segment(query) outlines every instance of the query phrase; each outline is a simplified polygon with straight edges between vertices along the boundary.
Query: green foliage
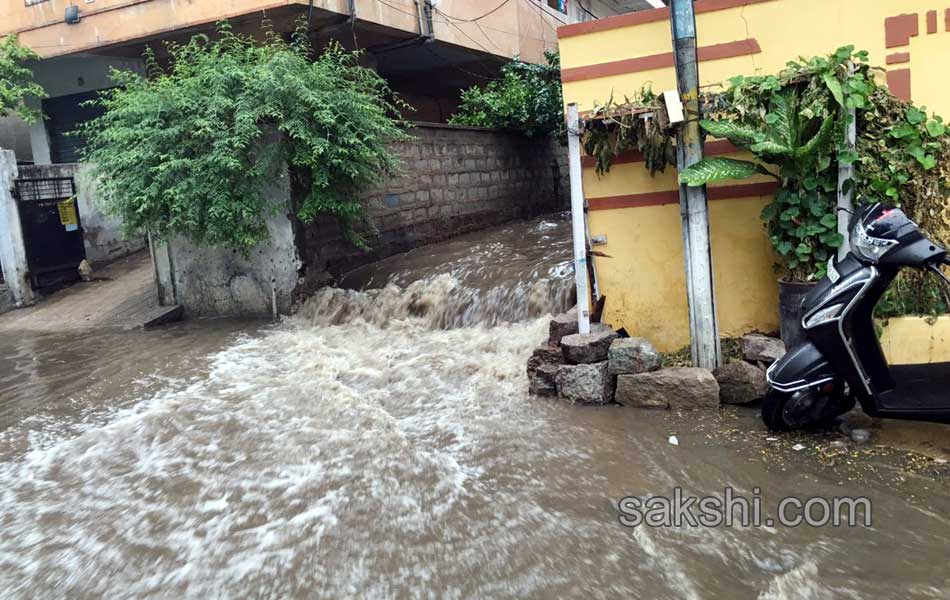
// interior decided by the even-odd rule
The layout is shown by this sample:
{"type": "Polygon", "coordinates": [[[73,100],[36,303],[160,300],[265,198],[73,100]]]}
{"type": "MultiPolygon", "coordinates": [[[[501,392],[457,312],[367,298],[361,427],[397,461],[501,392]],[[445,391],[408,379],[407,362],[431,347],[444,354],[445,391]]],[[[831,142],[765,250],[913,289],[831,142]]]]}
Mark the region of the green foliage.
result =
{"type": "Polygon", "coordinates": [[[766,168],[755,162],[719,157],[712,157],[704,160],[680,172],[680,181],[690,186],[700,186],[709,182],[729,179],[740,180],[759,174],[772,175],[766,168]]]}
{"type": "Polygon", "coordinates": [[[41,115],[38,110],[28,107],[24,102],[24,97],[31,96],[44,99],[46,95],[42,87],[34,82],[32,72],[24,63],[40,58],[33,51],[20,45],[15,35],[11,34],[0,39],[0,116],[11,111],[17,114],[28,122],[35,122],[41,115]]]}
{"type": "Polygon", "coordinates": [[[540,65],[514,60],[502,67],[500,80],[493,81],[482,87],[475,86],[463,91],[458,112],[448,121],[453,124],[520,131],[528,136],[562,135],[564,120],[560,75],[560,62],[558,52],[545,51],[546,64],[540,65]]]}
{"type": "Polygon", "coordinates": [[[112,72],[117,87],[104,92],[97,101],[107,112],[81,128],[88,141],[84,159],[94,164],[101,181],[99,191],[109,211],[121,217],[128,231],[147,231],[159,239],[182,234],[201,244],[223,245],[246,254],[257,242],[267,239],[266,216],[288,208],[269,191],[288,166],[307,183],[304,197],[296,199],[296,214],[305,222],[322,212],[337,216],[355,243],[365,244],[352,230],[352,224],[363,216],[359,193],[399,166],[386,144],[408,137],[391,116],[401,104],[378,75],[357,65],[358,56],[332,45],[312,62],[305,35],[297,34],[289,44],[271,31],[263,43],[233,33],[227,23],[221,23],[216,41],[199,34],[183,45],[169,43],[170,67],[162,69],[149,51],[146,55],[148,78],[127,72],[112,72]]]}
{"type": "MultiPolygon", "coordinates": [[[[942,118],[894,97],[877,79],[867,60],[867,53],[846,45],[829,56],[792,61],[777,75],[732,78],[726,91],[703,93],[704,131],[716,137],[725,138],[754,155],[755,162],[710,157],[679,174],[682,182],[695,186],[726,179],[738,179],[765,173],[778,177],[780,186],[772,201],[761,214],[779,259],[776,270],[790,280],[813,280],[825,275],[826,263],[843,241],[837,231],[836,201],[839,165],[855,165],[855,179],[844,182],[845,190],[853,190],[856,201],[886,201],[900,206],[924,231],[946,246],[950,241],[950,134],[942,118]],[[853,107],[857,117],[856,148],[848,148],[844,134],[853,107]]],[[[878,315],[920,314],[931,315],[948,311],[950,297],[937,279],[929,274],[905,269],[879,305],[878,315]]],[[[615,144],[603,143],[595,147],[599,173],[608,170],[610,161],[618,154],[615,144]]],[[[616,124],[597,135],[608,140],[619,134],[620,126],[616,124]]],[[[647,107],[659,116],[663,107],[647,107]]]]}
{"type": "MultiPolygon", "coordinates": [[[[928,117],[925,109],[903,102],[889,94],[882,86],[871,90],[866,108],[858,113],[858,133],[855,163],[857,173],[856,190],[859,197],[882,199],[898,205],[924,230],[935,239],[946,245],[950,240],[950,217],[946,200],[950,195],[950,138],[940,116],[928,117]]],[[[879,305],[876,313],[883,317],[907,314],[933,315],[946,313],[950,304],[944,284],[931,274],[904,269],[879,305]]]]}
{"type": "Polygon", "coordinates": [[[605,104],[596,106],[586,118],[582,142],[585,153],[596,160],[596,171],[599,176],[609,171],[611,162],[618,156],[627,151],[638,151],[644,156],[645,164],[652,174],[664,171],[667,165],[675,165],[675,154],[671,138],[663,129],[659,115],[665,115],[661,100],[646,86],[632,97],[625,97],[622,103],[615,102],[612,96],[605,104]]]}
{"type": "MultiPolygon", "coordinates": [[[[761,212],[767,231],[778,256],[777,270],[785,279],[805,281],[822,277],[826,270],[826,263],[843,241],[837,230],[836,204],[838,164],[847,159],[843,135],[849,106],[866,106],[869,75],[866,53],[854,53],[852,47],[843,47],[830,56],[790,62],[778,75],[733,78],[711,115],[715,118],[701,122],[703,127],[711,135],[728,139],[739,147],[749,150],[759,162],[746,165],[745,172],[752,174],[752,165],[764,163],[778,167],[779,188],[772,202],[761,212]]],[[[707,159],[681,173],[680,180],[692,186],[731,177],[732,172],[708,169],[703,163],[722,159],[707,159]]]]}

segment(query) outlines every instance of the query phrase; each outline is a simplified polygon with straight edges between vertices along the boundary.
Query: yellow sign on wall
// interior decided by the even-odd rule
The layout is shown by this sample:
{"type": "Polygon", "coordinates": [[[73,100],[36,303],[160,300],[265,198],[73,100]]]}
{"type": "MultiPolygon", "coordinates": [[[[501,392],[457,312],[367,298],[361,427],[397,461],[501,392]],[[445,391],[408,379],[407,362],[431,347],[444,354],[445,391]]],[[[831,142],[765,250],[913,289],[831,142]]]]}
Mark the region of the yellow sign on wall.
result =
{"type": "Polygon", "coordinates": [[[79,227],[78,216],[76,208],[75,198],[68,198],[68,199],[60,201],[57,205],[60,221],[67,231],[77,231],[79,227]]]}

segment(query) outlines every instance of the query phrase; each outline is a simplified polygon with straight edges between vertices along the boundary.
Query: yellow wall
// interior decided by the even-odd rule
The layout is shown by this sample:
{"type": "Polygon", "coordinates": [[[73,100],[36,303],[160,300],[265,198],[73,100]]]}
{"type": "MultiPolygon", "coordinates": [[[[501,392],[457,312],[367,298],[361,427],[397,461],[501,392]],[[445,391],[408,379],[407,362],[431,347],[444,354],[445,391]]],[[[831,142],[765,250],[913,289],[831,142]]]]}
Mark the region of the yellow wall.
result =
{"type": "Polygon", "coordinates": [[[950,356],[950,316],[942,316],[935,319],[920,317],[902,317],[889,319],[884,323],[883,334],[880,339],[882,348],[891,364],[916,364],[948,361],[950,356]]]}
{"type": "MultiPolygon", "coordinates": [[[[697,0],[697,26],[699,47],[754,38],[762,50],[755,54],[700,62],[699,73],[702,85],[723,83],[736,74],[767,74],[779,71],[790,58],[832,53],[839,46],[851,44],[870,53],[872,64],[884,66],[887,54],[909,51],[912,61],[893,68],[911,68],[913,101],[950,118],[950,80],[946,76],[945,58],[950,55],[950,32],[946,31],[944,10],[950,6],[931,0],[874,1],[862,0],[767,0],[714,11],[701,12],[712,0],[697,0]],[[885,18],[904,13],[918,13],[919,34],[905,47],[885,48],[885,18]],[[927,11],[937,10],[937,33],[927,34],[927,11]]],[[[647,336],[664,352],[689,344],[679,205],[667,205],[590,211],[591,235],[608,235],[608,245],[598,248],[613,258],[596,259],[607,301],[605,319],[616,327],[625,327],[631,334],[647,336]]],[[[769,198],[753,197],[710,201],[710,215],[719,324],[723,336],[735,336],[755,330],[768,332],[778,330],[777,283],[772,269],[773,255],[758,214],[769,198]]],[[[671,52],[671,32],[666,19],[579,35],[561,35],[560,44],[562,68],[570,69],[671,52]]],[[[675,74],[671,67],[564,83],[565,103],[577,103],[583,112],[608,99],[631,95],[649,83],[656,92],[675,88],[675,74]]],[[[591,167],[584,170],[584,189],[588,199],[677,189],[672,171],[652,179],[641,163],[615,165],[609,173],[599,178],[591,167]]]]}

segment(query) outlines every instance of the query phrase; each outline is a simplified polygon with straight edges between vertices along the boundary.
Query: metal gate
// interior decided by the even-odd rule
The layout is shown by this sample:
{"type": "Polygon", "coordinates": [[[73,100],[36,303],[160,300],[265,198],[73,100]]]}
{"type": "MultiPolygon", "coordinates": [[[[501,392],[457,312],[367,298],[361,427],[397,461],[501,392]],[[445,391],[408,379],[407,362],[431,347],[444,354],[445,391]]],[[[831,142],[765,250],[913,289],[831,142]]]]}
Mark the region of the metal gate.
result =
{"type": "Polygon", "coordinates": [[[18,179],[14,182],[31,281],[34,289],[42,288],[79,280],[78,265],[86,257],[74,179],[69,176],[55,178],[18,179]]]}

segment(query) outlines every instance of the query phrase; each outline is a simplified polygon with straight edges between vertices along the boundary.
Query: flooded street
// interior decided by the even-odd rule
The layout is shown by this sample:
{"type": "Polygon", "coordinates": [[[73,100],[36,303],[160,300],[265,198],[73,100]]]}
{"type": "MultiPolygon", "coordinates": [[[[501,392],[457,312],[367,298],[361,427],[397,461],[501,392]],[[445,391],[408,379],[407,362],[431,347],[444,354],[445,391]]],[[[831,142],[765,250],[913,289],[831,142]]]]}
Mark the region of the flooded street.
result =
{"type": "Polygon", "coordinates": [[[754,410],[729,408],[720,415],[681,415],[613,406],[594,408],[529,397],[524,365],[533,348],[547,336],[547,316],[572,304],[569,223],[541,220],[504,226],[398,256],[348,275],[341,289],[323,290],[282,324],[201,320],[154,332],[39,334],[5,332],[0,340],[0,597],[180,597],[645,598],[946,598],[950,584],[945,558],[950,545],[950,496],[947,476],[907,471],[900,459],[820,460],[821,437],[787,436],[770,441],[754,410]],[[626,496],[722,494],[726,485],[749,495],[758,487],[767,512],[784,496],[868,496],[873,504],[872,527],[626,528],[619,525],[617,502],[626,496]],[[802,439],[810,448],[798,453],[788,446],[802,439]]]}

